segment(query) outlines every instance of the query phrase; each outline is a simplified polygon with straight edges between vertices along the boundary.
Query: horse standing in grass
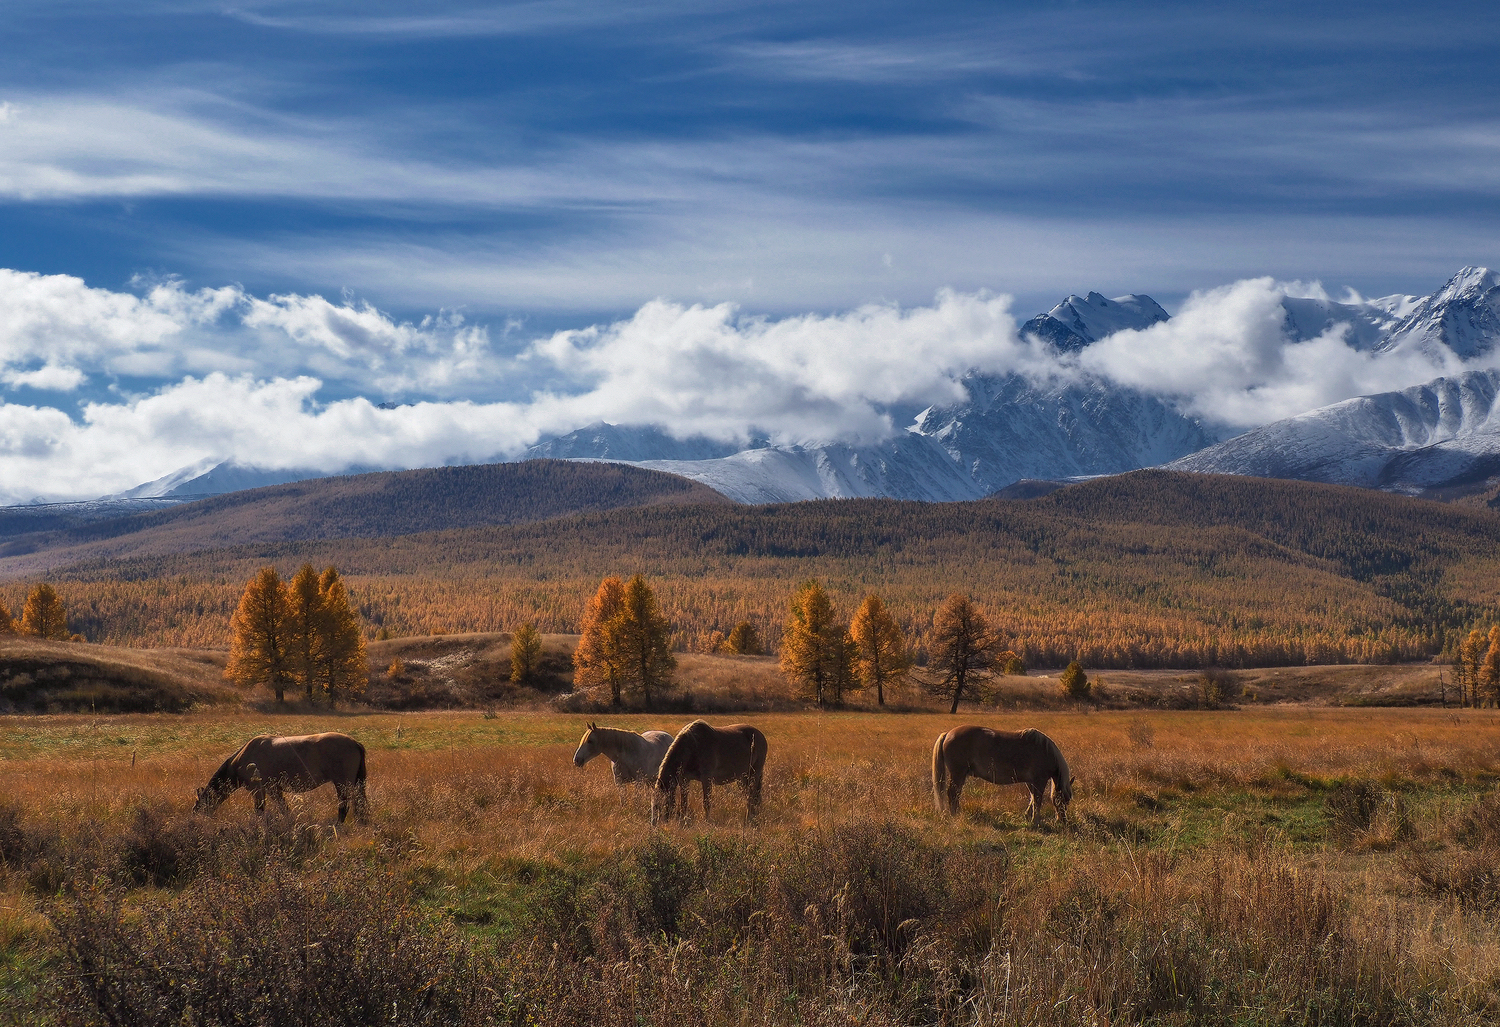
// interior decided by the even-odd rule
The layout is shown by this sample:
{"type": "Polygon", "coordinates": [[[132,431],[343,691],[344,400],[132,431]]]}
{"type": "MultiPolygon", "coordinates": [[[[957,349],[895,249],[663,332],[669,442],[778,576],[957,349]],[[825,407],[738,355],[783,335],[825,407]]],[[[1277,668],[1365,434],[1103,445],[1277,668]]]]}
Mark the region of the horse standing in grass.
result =
{"type": "Polygon", "coordinates": [[[243,786],[252,792],[256,811],[264,814],[267,796],[272,797],[284,813],[288,811],[284,791],[298,793],[312,790],[331,782],[339,798],[338,821],[343,824],[352,802],[357,819],[367,820],[366,768],[364,745],[344,734],[331,732],[302,736],[255,736],[221,765],[204,788],[198,789],[194,812],[212,812],[237,789],[243,786]]]}
{"type": "Polygon", "coordinates": [[[687,807],[687,783],[696,778],[702,785],[705,820],[709,817],[711,785],[738,782],[747,790],[748,818],[753,821],[760,804],[764,765],[767,753],[767,740],[761,730],[749,725],[734,725],[718,729],[699,719],[687,725],[678,732],[663,760],[656,780],[651,817],[652,824],[676,815],[685,816],[687,807]],[[675,808],[680,793],[680,810],[675,808]]]}
{"type": "Polygon", "coordinates": [[[612,762],[614,780],[619,786],[642,781],[654,783],[663,759],[673,741],[673,736],[667,732],[656,730],[639,733],[621,729],[601,728],[590,722],[573,759],[575,766],[583,767],[597,755],[604,754],[612,762]]]}
{"type": "Polygon", "coordinates": [[[934,799],[938,812],[958,813],[960,793],[968,777],[972,776],[997,784],[1025,783],[1030,791],[1030,803],[1027,810],[1028,820],[1035,825],[1039,820],[1048,782],[1052,782],[1052,800],[1060,823],[1066,823],[1066,809],[1072,797],[1073,780],[1064,757],[1053,740],[1035,728],[1013,733],[970,725],[954,728],[938,737],[932,752],[932,776],[934,799]]]}

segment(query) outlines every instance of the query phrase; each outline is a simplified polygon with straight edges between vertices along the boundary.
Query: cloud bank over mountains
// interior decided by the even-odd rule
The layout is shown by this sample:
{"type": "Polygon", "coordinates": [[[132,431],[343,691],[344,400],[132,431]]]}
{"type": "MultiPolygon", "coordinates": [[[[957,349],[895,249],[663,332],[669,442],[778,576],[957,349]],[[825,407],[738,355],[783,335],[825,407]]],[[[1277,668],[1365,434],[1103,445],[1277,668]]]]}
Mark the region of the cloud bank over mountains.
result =
{"type": "Polygon", "coordinates": [[[742,441],[757,433],[779,443],[882,438],[903,430],[920,408],[959,402],[965,373],[1018,374],[1039,383],[1098,377],[1159,397],[1229,434],[1350,397],[1401,388],[1462,369],[1493,366],[1490,353],[1466,362],[1431,348],[1371,349],[1369,324],[1391,323],[1415,298],[1331,297],[1319,284],[1250,279],[1192,294],[1169,321],[1110,335],[1073,353],[1018,332],[1019,318],[1008,295],[944,290],[925,306],[872,304],[839,313],[767,318],[726,303],[707,307],[654,299],[623,320],[524,339],[513,325],[472,324],[455,311],[403,322],[351,297],[252,294],[235,285],[194,290],[169,279],[122,292],[90,287],[78,278],[0,270],[0,502],[66,501],[117,492],[211,457],[264,468],[396,468],[513,458],[540,439],[596,422],[661,425],[675,435],[742,441]]]}

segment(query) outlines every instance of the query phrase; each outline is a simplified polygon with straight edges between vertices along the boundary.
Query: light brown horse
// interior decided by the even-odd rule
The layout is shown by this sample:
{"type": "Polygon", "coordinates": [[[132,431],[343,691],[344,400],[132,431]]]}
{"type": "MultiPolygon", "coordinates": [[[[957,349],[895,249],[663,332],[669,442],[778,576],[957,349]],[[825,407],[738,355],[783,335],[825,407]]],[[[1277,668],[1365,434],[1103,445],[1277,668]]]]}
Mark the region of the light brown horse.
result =
{"type": "Polygon", "coordinates": [[[1072,797],[1073,780],[1064,757],[1053,740],[1035,728],[1017,732],[994,730],[979,726],[967,725],[954,728],[938,737],[932,752],[932,776],[934,799],[938,812],[958,813],[960,793],[968,777],[972,776],[997,784],[1026,783],[1030,793],[1027,819],[1035,825],[1039,820],[1048,782],[1052,782],[1052,800],[1060,822],[1066,822],[1066,809],[1072,797]]]}
{"type": "Polygon", "coordinates": [[[251,790],[257,813],[264,813],[267,795],[274,799],[283,812],[288,811],[283,791],[306,792],[331,782],[339,798],[338,821],[343,824],[352,801],[357,819],[367,820],[366,771],[365,750],[361,743],[342,733],[329,733],[282,737],[263,735],[253,738],[221,765],[204,788],[198,790],[194,812],[212,812],[240,786],[251,790]]]}
{"type": "Polygon", "coordinates": [[[679,731],[663,759],[656,781],[651,817],[652,824],[676,815],[685,816],[687,808],[687,782],[695,778],[702,783],[705,820],[709,817],[711,785],[738,782],[747,790],[748,818],[753,820],[760,804],[764,765],[767,753],[767,740],[758,728],[741,724],[718,729],[698,719],[679,731]],[[680,809],[673,808],[680,793],[680,809]]]}

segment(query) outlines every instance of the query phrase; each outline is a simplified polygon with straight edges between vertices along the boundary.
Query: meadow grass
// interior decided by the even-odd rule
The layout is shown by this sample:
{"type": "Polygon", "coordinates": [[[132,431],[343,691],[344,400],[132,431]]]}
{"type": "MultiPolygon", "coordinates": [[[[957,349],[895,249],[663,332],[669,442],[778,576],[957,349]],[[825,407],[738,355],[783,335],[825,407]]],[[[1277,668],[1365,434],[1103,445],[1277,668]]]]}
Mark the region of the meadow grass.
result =
{"type": "Polygon", "coordinates": [[[278,1016],[342,1023],[1486,1023],[1500,1013],[1500,712],[1260,707],[1225,712],[1043,712],[971,714],[779,713],[710,717],[755,722],[770,740],[762,816],[749,826],[738,788],[715,789],[714,813],[663,829],[648,827],[649,792],[615,787],[603,759],[577,770],[570,759],[588,719],[639,730],[680,727],[683,715],[577,716],[548,713],[274,714],[251,712],[0,720],[0,1018],[32,1023],[275,1022],[278,1016]],[[294,800],[291,823],[258,821],[240,792],[212,820],[189,815],[194,790],[248,736],[346,730],[368,747],[371,823],[337,828],[331,788],[294,800]],[[1025,789],[970,783],[958,819],[934,814],[928,771],[933,738],[952,725],[976,721],[1003,728],[1038,727],[1058,741],[1078,780],[1069,826],[1025,824],[1025,789]]]}

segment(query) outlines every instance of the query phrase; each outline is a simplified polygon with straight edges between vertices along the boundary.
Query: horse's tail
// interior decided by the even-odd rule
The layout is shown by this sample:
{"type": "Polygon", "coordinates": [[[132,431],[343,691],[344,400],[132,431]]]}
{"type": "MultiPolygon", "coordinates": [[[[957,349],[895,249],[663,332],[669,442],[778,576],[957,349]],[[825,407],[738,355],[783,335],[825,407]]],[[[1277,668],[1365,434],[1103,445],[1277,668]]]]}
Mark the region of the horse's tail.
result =
{"type": "Polygon", "coordinates": [[[939,735],[934,745],[932,753],[932,781],[934,800],[937,812],[941,813],[945,811],[945,794],[947,783],[947,769],[944,748],[944,744],[947,737],[946,732],[939,735]]]}

